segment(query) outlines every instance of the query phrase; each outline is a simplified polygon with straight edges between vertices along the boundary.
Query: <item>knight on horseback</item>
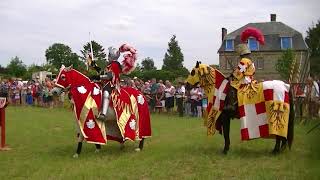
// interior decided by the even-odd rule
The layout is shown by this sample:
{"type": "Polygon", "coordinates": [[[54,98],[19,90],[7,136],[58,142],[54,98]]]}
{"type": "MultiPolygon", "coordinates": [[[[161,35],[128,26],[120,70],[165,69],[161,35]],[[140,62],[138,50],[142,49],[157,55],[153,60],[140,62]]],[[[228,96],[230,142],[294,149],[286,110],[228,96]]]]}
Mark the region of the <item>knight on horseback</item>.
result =
{"type": "Polygon", "coordinates": [[[58,75],[56,85],[60,88],[64,89],[69,92],[72,96],[74,112],[76,116],[76,120],[79,134],[77,151],[74,157],[78,157],[81,151],[82,143],[85,140],[90,143],[96,144],[96,149],[100,150],[101,146],[106,144],[110,139],[118,142],[122,145],[127,140],[136,141],[140,141],[139,146],[135,151],[142,151],[144,139],[151,136],[150,116],[146,99],[141,92],[131,87],[120,87],[120,74],[128,74],[135,69],[136,55],[136,50],[127,44],[123,44],[119,49],[113,48],[109,48],[108,65],[102,70],[93,59],[92,52],[87,59],[87,65],[95,69],[99,74],[90,78],[70,66],[66,67],[62,66],[58,75]],[[121,63],[118,60],[120,53],[124,53],[121,63]]]}
{"type": "MultiPolygon", "coordinates": [[[[92,59],[90,55],[89,54],[88,64],[96,70],[100,75],[99,74],[99,79],[101,80],[103,88],[102,89],[103,93],[102,106],[101,110],[97,118],[103,121],[106,117],[110,101],[110,96],[112,92],[113,89],[116,89],[118,92],[120,88],[120,76],[122,73],[129,73],[125,71],[124,72],[122,71],[122,67],[118,60],[120,56],[121,51],[122,52],[131,51],[129,52],[133,54],[126,54],[125,56],[125,60],[126,58],[135,56],[137,50],[125,44],[118,49],[111,47],[108,48],[109,51],[108,56],[108,61],[106,66],[101,72],[101,68],[97,66],[96,62],[92,59]]],[[[130,66],[130,62],[125,65],[130,66]]]]}

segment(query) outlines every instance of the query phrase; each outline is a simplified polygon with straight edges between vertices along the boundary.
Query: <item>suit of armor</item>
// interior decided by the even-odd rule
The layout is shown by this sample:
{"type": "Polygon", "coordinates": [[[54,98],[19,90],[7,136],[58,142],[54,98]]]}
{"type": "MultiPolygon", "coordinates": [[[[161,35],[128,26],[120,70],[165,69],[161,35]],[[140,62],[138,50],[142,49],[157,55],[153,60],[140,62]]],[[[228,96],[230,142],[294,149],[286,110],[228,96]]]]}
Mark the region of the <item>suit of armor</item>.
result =
{"type": "Polygon", "coordinates": [[[109,52],[108,57],[108,64],[101,73],[101,68],[99,68],[95,62],[89,55],[88,61],[88,64],[92,67],[100,74],[97,78],[98,79],[102,81],[103,87],[103,94],[102,109],[98,117],[100,119],[105,119],[109,105],[110,99],[110,95],[113,89],[120,91],[120,75],[123,74],[129,74],[135,68],[134,64],[136,60],[136,50],[132,47],[126,44],[124,44],[118,49],[112,47],[108,48],[109,52]],[[121,65],[118,61],[119,56],[120,58],[120,53],[125,53],[123,52],[128,52],[128,53],[124,55],[124,60],[123,58],[122,63],[121,65]]]}
{"type": "Polygon", "coordinates": [[[108,64],[105,68],[103,74],[100,75],[100,79],[104,82],[103,93],[102,109],[98,117],[100,119],[104,119],[107,114],[108,109],[110,101],[110,97],[111,91],[115,88],[119,90],[120,86],[120,75],[122,71],[121,65],[118,61],[120,54],[119,50],[116,49],[112,47],[109,48],[108,60],[108,64]]]}

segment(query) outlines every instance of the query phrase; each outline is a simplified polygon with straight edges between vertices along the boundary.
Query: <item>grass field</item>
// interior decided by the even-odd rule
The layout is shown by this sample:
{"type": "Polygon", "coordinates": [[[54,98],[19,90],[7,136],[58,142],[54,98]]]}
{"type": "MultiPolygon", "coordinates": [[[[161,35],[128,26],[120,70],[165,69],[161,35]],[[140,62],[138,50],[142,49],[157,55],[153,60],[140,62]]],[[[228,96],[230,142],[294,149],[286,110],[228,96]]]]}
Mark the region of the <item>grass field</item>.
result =
{"type": "Polygon", "coordinates": [[[152,123],[153,137],[145,141],[145,149],[141,152],[134,152],[135,143],[127,142],[124,150],[120,151],[118,143],[110,142],[102,148],[101,153],[94,153],[94,145],[85,143],[81,156],[77,159],[71,158],[76,148],[75,126],[72,112],[64,109],[49,109],[26,107],[8,107],[7,112],[7,143],[13,150],[0,153],[0,179],[112,179],[260,179],[320,179],[320,131],[316,130],[306,136],[306,131],[311,128],[314,122],[304,126],[296,125],[293,149],[278,156],[272,156],[270,152],[274,145],[274,141],[261,139],[247,142],[240,142],[239,120],[233,120],[231,130],[231,150],[227,156],[221,153],[223,146],[223,138],[218,134],[212,137],[208,137],[200,119],[188,118],[180,118],[176,116],[152,115],[152,123]]]}

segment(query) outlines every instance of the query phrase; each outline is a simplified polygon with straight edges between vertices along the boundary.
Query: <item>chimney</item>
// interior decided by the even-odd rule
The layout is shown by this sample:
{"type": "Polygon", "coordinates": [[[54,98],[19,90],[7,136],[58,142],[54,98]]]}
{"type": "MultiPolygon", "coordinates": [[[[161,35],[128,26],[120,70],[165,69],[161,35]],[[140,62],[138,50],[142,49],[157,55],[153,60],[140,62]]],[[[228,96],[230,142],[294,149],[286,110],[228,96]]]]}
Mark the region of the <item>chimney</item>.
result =
{"type": "Polygon", "coordinates": [[[222,43],[224,41],[225,37],[227,34],[227,29],[226,28],[222,28],[222,43]]]}
{"type": "Polygon", "coordinates": [[[270,16],[271,22],[276,22],[276,14],[271,14],[270,16]]]}

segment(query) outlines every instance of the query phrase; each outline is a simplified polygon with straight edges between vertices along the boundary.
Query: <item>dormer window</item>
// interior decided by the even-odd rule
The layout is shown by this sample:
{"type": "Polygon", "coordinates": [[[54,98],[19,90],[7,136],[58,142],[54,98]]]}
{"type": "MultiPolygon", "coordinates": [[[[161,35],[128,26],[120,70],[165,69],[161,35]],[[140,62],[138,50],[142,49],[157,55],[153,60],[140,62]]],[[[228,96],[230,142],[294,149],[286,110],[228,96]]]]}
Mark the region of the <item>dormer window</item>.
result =
{"type": "Polygon", "coordinates": [[[282,50],[291,49],[292,47],[292,37],[281,37],[281,48],[282,50]]]}
{"type": "Polygon", "coordinates": [[[259,45],[257,41],[255,41],[257,40],[253,38],[249,38],[248,41],[248,46],[251,51],[258,51],[259,49],[259,45]]]}
{"type": "Polygon", "coordinates": [[[234,51],[234,40],[232,39],[227,39],[225,45],[225,50],[228,51],[234,51]]]}

